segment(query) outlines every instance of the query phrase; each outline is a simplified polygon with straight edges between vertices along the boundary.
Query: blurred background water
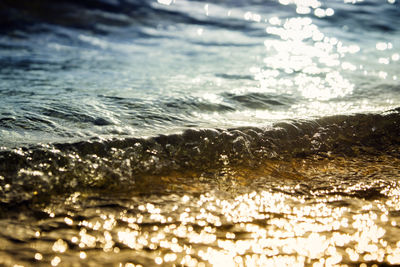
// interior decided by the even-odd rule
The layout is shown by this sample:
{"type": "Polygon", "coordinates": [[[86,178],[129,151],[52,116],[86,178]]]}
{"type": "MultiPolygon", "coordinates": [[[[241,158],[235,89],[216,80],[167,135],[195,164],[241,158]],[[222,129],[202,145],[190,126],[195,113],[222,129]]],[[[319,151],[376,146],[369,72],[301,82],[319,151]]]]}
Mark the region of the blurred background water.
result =
{"type": "Polygon", "coordinates": [[[16,146],[29,143],[79,140],[97,137],[133,136],[138,137],[177,132],[187,128],[224,128],[238,126],[264,126],[280,120],[312,118],[335,114],[382,111],[397,107],[399,100],[399,4],[394,1],[239,1],[235,0],[211,2],[196,1],[92,1],[1,1],[0,70],[0,130],[3,145],[16,146]]]}
{"type": "Polygon", "coordinates": [[[207,1],[168,0],[1,0],[0,5],[0,228],[0,266],[319,266],[398,266],[400,262],[400,107],[400,76],[400,6],[397,0],[330,0],[229,0],[207,1]]]}

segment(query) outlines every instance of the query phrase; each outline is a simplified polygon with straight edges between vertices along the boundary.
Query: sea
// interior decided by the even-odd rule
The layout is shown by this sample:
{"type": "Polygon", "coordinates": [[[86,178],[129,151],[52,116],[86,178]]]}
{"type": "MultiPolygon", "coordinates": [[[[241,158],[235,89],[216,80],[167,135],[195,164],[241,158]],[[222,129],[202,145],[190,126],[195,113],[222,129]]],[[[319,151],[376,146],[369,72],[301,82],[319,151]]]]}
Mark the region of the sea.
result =
{"type": "Polygon", "coordinates": [[[102,0],[0,0],[0,266],[296,266],[400,266],[400,5],[398,0],[102,0]]]}

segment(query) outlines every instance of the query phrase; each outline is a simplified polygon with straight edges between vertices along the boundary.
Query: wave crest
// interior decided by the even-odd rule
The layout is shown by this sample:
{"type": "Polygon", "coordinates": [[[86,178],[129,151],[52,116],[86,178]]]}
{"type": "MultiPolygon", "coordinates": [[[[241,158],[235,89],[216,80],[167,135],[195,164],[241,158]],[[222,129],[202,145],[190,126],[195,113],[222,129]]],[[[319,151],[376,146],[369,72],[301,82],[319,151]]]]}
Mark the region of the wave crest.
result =
{"type": "Polygon", "coordinates": [[[400,143],[400,109],[382,114],[370,114],[346,116],[334,116],[308,121],[297,121],[277,123],[271,128],[244,127],[225,130],[215,129],[187,130],[181,134],[165,135],[144,139],[133,138],[117,139],[102,141],[96,140],[73,143],[62,143],[0,151],[0,202],[5,203],[20,202],[34,197],[68,193],[77,190],[123,190],[134,187],[138,180],[150,175],[157,177],[172,172],[194,171],[199,172],[231,166],[257,167],[266,160],[273,160],[283,163],[291,158],[315,155],[333,154],[347,156],[357,156],[365,154],[391,154],[400,158],[398,147],[400,143]]]}

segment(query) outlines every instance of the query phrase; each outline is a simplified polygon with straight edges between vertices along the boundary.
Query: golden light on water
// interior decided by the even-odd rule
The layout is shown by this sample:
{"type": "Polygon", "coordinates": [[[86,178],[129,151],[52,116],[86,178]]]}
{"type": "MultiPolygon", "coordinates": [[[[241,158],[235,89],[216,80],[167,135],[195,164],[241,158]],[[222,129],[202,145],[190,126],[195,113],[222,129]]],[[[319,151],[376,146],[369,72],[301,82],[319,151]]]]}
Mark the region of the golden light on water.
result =
{"type": "MultiPolygon", "coordinates": [[[[204,152],[198,147],[185,150],[191,143],[178,146],[156,143],[170,141],[181,136],[156,137],[154,143],[138,142],[132,146],[120,143],[121,149],[110,144],[111,156],[91,155],[91,150],[82,153],[44,150],[57,156],[48,160],[62,164],[61,154],[65,153],[76,167],[56,167],[63,180],[75,175],[86,188],[65,198],[57,196],[67,193],[45,188],[42,194],[35,188],[33,195],[43,197],[35,207],[33,219],[21,212],[15,221],[0,220],[5,238],[0,235],[0,264],[19,266],[34,264],[52,266],[86,265],[91,266],[106,265],[130,267],[142,266],[375,266],[400,263],[400,205],[399,160],[397,148],[391,147],[381,154],[379,148],[363,146],[339,131],[329,142],[332,148],[349,145],[349,157],[317,149],[302,146],[291,154],[291,140],[281,140],[279,129],[271,132],[271,146],[275,146],[274,137],[287,144],[288,154],[278,155],[272,147],[273,159],[257,160],[257,153],[267,155],[268,147],[244,141],[245,134],[255,134],[254,142],[267,143],[269,137],[261,137],[263,128],[253,132],[249,129],[232,142],[224,142],[223,134],[219,145],[205,137],[203,141],[210,154],[216,146],[244,144],[235,157],[252,162],[244,166],[232,164],[222,148],[215,149],[221,164],[213,169],[201,166],[203,171],[187,170],[182,166],[194,166],[193,162],[206,163],[195,156],[204,152]],[[153,152],[145,166],[149,168],[143,174],[130,164],[153,152]],[[169,153],[179,155],[181,149],[184,163],[176,163],[169,153]],[[114,164],[118,167],[120,158],[125,169],[120,173],[113,173],[114,164]],[[257,148],[240,158],[248,143],[257,148]],[[104,179],[104,185],[95,181],[92,189],[92,179],[104,179]],[[143,149],[142,155],[133,151],[143,149]],[[146,145],[158,148],[147,150],[146,145]]],[[[279,5],[289,5],[295,10],[291,17],[279,12],[264,15],[254,10],[227,9],[224,5],[189,2],[200,9],[192,16],[199,25],[187,25],[183,33],[189,32],[190,48],[179,56],[204,60],[196,54],[210,54],[207,70],[179,73],[164,84],[171,84],[179,90],[186,86],[196,92],[188,97],[171,93],[171,98],[179,101],[162,102],[162,108],[180,109],[180,105],[189,105],[188,119],[202,117],[210,128],[262,125],[288,119],[306,119],[328,115],[381,110],[383,101],[385,107],[396,107],[396,100],[383,98],[372,103],[371,98],[357,99],[357,79],[363,80],[370,76],[387,82],[398,79],[390,70],[400,57],[393,41],[373,40],[369,51],[374,54],[374,68],[368,68],[361,55],[366,54],[364,45],[336,36],[316,21],[341,13],[318,0],[279,0],[279,5]],[[211,20],[222,16],[233,18],[226,23],[234,29],[251,25],[249,33],[225,28],[224,23],[215,27],[200,23],[207,18],[211,20]],[[228,60],[232,57],[232,73],[213,69],[221,58],[228,60]],[[253,48],[256,53],[242,53],[253,48]],[[236,50],[240,56],[231,56],[236,50]]],[[[176,48],[176,33],[182,25],[174,25],[170,33],[160,24],[160,29],[145,29],[143,35],[156,36],[163,30],[168,49],[176,48]]],[[[105,38],[79,34],[78,40],[106,51],[115,46],[105,38]]],[[[18,176],[39,180],[44,177],[54,178],[51,173],[24,166],[18,169],[18,176]]],[[[174,4],[183,9],[191,7],[187,1],[159,0],[153,4],[162,7],[166,17],[174,4]]],[[[325,133],[322,125],[312,136],[298,136],[317,147],[327,145],[318,138],[325,133]]],[[[27,153],[24,149],[16,149],[15,156],[23,162],[27,153]]],[[[27,212],[30,206],[21,199],[20,209],[27,212]]],[[[13,188],[8,182],[0,189],[7,193],[13,188]]],[[[125,45],[130,53],[138,53],[133,46],[125,45]]],[[[20,185],[17,180],[13,186],[33,187],[37,184],[20,185]]],[[[12,206],[5,202],[5,213],[11,212],[12,206]]],[[[68,192],[80,190],[79,186],[71,186],[68,192]]],[[[132,110],[134,105],[127,104],[125,109],[132,110]]],[[[385,140],[384,132],[375,134],[385,140]]],[[[319,124],[319,120],[311,120],[307,123],[319,124]]],[[[99,150],[109,150],[108,146],[100,146],[99,150]]],[[[353,4],[363,1],[345,0],[353,4]]],[[[376,129],[371,124],[373,137],[376,129]]],[[[233,134],[236,129],[224,133],[233,134]]]]}
{"type": "MultiPolygon", "coordinates": [[[[79,248],[84,249],[101,245],[104,250],[112,253],[114,244],[123,244],[129,249],[140,251],[147,247],[150,251],[163,251],[161,255],[153,259],[155,264],[178,262],[192,266],[201,266],[199,261],[216,266],[223,264],[229,266],[302,266],[311,263],[315,266],[336,266],[345,258],[350,262],[359,260],[396,263],[400,263],[399,253],[399,242],[389,245],[385,238],[386,231],[379,224],[388,220],[387,215],[382,215],[378,218],[374,205],[365,208],[365,213],[350,216],[351,211],[344,207],[333,207],[325,203],[320,203],[305,205],[293,204],[299,201],[282,194],[265,192],[253,193],[238,196],[234,201],[219,200],[204,194],[201,213],[197,213],[183,211],[179,216],[179,220],[174,224],[162,225],[155,217],[151,224],[158,223],[157,227],[150,229],[133,223],[126,227],[117,227],[119,232],[111,234],[104,230],[104,237],[89,235],[85,228],[80,231],[79,248]],[[212,206],[218,210],[224,226],[231,228],[227,233],[216,226],[212,206]]],[[[69,248],[64,241],[60,239],[52,245],[55,252],[63,253],[69,248]]],[[[122,215],[120,221],[136,221],[141,215],[130,217],[122,215]]],[[[109,229],[108,221],[102,221],[100,229],[109,229]]],[[[51,262],[54,267],[60,262],[61,258],[57,256],[51,262]]],[[[87,254],[82,251],[78,256],[83,260],[87,259],[87,254]]],[[[37,260],[43,259],[38,253],[34,255],[37,260]]],[[[152,214],[147,209],[147,215],[152,214]]],[[[114,233],[117,229],[111,229],[114,233]]]]}
{"type": "MultiPolygon", "coordinates": [[[[37,251],[31,256],[37,261],[49,262],[53,266],[62,266],[71,258],[76,257],[83,263],[92,261],[99,257],[105,259],[124,259],[119,266],[175,265],[196,266],[351,266],[365,262],[372,264],[388,263],[393,264],[400,264],[400,243],[398,239],[398,227],[400,220],[398,216],[400,192],[395,184],[382,190],[387,198],[353,198],[351,193],[364,192],[377,186],[374,182],[370,184],[362,182],[342,187],[342,194],[335,194],[342,184],[323,189],[318,189],[311,198],[306,194],[301,194],[301,178],[293,178],[291,171],[304,179],[317,179],[322,173],[327,177],[331,175],[348,175],[363,162],[363,169],[357,171],[362,175],[371,174],[379,170],[381,163],[385,161],[387,174],[399,172],[396,166],[399,160],[383,158],[365,160],[355,161],[350,165],[340,158],[335,159],[314,161],[300,160],[289,165],[298,168],[282,172],[281,179],[287,179],[287,185],[282,184],[273,190],[256,190],[246,193],[221,195],[217,192],[203,193],[197,196],[190,194],[163,196],[164,202],[154,195],[147,201],[140,200],[136,197],[125,200],[129,208],[123,208],[118,212],[99,207],[85,211],[91,214],[87,219],[80,220],[71,213],[69,217],[58,217],[57,211],[48,210],[50,220],[63,222],[69,229],[66,233],[69,238],[58,238],[51,244],[52,254],[37,251]],[[289,186],[293,179],[297,179],[296,186],[289,186]]],[[[270,175],[277,175],[276,170],[266,167],[259,170],[246,170],[250,184],[253,171],[261,179],[270,175]]],[[[239,182],[241,174],[237,170],[226,168],[228,177],[239,182]]],[[[38,240],[52,238],[53,232],[33,234],[38,240]]],[[[194,186],[198,190],[202,190],[199,184],[194,186]]],[[[168,181],[176,179],[172,175],[168,181]]],[[[73,199],[81,198],[74,194],[73,199]]]]}

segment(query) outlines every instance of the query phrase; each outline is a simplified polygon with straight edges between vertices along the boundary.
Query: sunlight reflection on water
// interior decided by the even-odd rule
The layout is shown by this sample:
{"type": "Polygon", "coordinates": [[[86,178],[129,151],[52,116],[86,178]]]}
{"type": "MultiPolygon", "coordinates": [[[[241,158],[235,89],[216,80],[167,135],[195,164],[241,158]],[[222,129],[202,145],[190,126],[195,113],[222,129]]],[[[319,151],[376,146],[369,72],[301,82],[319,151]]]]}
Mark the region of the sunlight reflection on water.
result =
{"type": "MultiPolygon", "coordinates": [[[[175,193],[151,194],[146,186],[134,189],[132,193],[121,193],[114,196],[104,196],[75,192],[58,204],[50,202],[44,210],[40,220],[26,224],[27,218],[15,224],[5,224],[3,234],[26,242],[11,244],[20,259],[30,259],[35,263],[56,266],[68,265],[72,262],[91,265],[102,264],[118,264],[122,266],[176,265],[193,266],[293,266],[351,266],[365,262],[371,264],[400,264],[400,244],[398,237],[400,198],[399,184],[395,177],[398,173],[398,160],[387,156],[376,157],[369,156],[361,158],[295,159],[291,162],[267,162],[259,169],[247,169],[226,165],[221,171],[221,177],[210,184],[203,181],[201,177],[210,174],[180,173],[163,176],[151,182],[153,187],[164,186],[163,192],[175,188],[175,193]],[[176,188],[181,188],[186,192],[182,193],[176,188]],[[245,187],[248,193],[241,193],[245,187]]],[[[9,255],[3,251],[1,263],[7,263],[9,255]]],[[[2,236],[0,244],[7,242],[2,236]]]]}
{"type": "MultiPolygon", "coordinates": [[[[335,266],[341,262],[347,263],[360,261],[399,263],[400,242],[396,242],[386,235],[388,231],[396,231],[398,219],[388,217],[388,210],[379,203],[364,204],[359,212],[350,206],[334,207],[333,203],[347,200],[341,197],[332,197],[313,203],[279,193],[254,192],[241,195],[232,200],[225,200],[206,194],[196,198],[186,195],[173,207],[148,203],[137,208],[142,211],[134,216],[124,211],[116,215],[101,213],[88,221],[71,222],[81,228],[79,235],[73,236],[68,240],[57,239],[51,248],[57,254],[51,261],[52,266],[57,266],[63,258],[63,254],[68,250],[67,242],[80,249],[79,256],[83,260],[88,256],[92,257],[91,248],[102,248],[104,252],[114,254],[116,258],[122,250],[130,249],[139,253],[153,255],[155,264],[177,263],[188,266],[205,266],[204,264],[232,266],[300,266],[311,264],[315,266],[335,266]]],[[[42,254],[35,254],[35,259],[43,260],[42,254]]],[[[65,220],[72,221],[68,216],[65,220]]]]}
{"type": "MultiPolygon", "coordinates": [[[[315,0],[241,1],[210,3],[180,0],[158,0],[139,4],[134,1],[123,1],[127,6],[98,6],[98,28],[92,30],[69,27],[79,19],[59,18],[36,32],[28,28],[0,38],[0,86],[0,122],[2,142],[10,141],[11,145],[1,143],[0,204],[0,263],[7,266],[36,265],[67,266],[71,265],[162,266],[339,266],[400,264],[400,196],[398,143],[398,111],[382,112],[398,106],[399,37],[390,20],[396,17],[395,0],[379,4],[369,1],[352,0],[324,2],[315,0]],[[334,116],[351,113],[364,113],[356,116],[334,116]],[[123,13],[130,8],[139,14],[123,13]]],[[[80,5],[83,15],[94,13],[80,5]]]]}

